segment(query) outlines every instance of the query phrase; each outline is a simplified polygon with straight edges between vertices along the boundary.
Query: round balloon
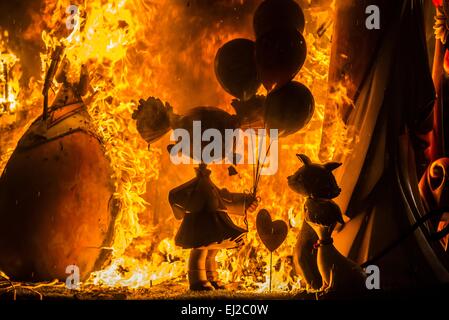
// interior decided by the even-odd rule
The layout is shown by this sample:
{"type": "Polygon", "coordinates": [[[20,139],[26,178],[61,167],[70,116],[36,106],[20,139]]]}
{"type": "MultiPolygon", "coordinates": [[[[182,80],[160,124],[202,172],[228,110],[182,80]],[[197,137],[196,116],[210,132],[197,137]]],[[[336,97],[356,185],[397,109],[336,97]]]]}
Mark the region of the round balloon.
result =
{"type": "Polygon", "coordinates": [[[294,78],[304,64],[307,52],[306,42],[303,36],[297,31],[293,29],[275,29],[258,38],[256,42],[256,61],[260,78],[263,84],[267,90],[271,90],[275,86],[280,87],[294,78]]]}
{"type": "Polygon", "coordinates": [[[255,62],[255,44],[253,41],[246,39],[234,39],[223,45],[218,51],[215,58],[215,73],[217,78],[223,89],[232,95],[242,100],[248,100],[256,93],[261,84],[258,78],[257,69],[255,62]]]}
{"type": "Polygon", "coordinates": [[[265,104],[265,124],[270,129],[279,129],[278,133],[280,137],[284,137],[293,133],[303,128],[310,120],[314,111],[314,99],[312,94],[308,88],[301,83],[293,81],[280,88],[275,90],[268,94],[265,104]]]}
{"type": "Polygon", "coordinates": [[[234,149],[232,144],[226,144],[226,129],[236,129],[239,124],[238,118],[217,107],[203,106],[190,109],[186,114],[173,117],[171,125],[175,135],[176,143],[168,147],[168,151],[173,155],[179,155],[180,153],[195,160],[209,163],[222,160],[233,153],[234,149]],[[185,137],[183,133],[189,132],[185,137]],[[177,129],[184,129],[178,131],[177,129]]]}
{"type": "Polygon", "coordinates": [[[273,29],[285,28],[288,29],[295,29],[302,33],[305,27],[305,21],[304,14],[300,6],[293,0],[264,0],[259,6],[256,11],[254,16],[253,25],[256,37],[260,37],[265,33],[273,29]]]}

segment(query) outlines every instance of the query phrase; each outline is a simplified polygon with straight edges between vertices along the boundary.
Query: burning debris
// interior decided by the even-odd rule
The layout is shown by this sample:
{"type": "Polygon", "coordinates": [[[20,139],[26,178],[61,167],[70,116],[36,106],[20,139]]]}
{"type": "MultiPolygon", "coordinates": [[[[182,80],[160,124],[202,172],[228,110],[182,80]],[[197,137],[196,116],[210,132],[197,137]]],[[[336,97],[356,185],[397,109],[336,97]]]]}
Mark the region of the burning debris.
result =
{"type": "Polygon", "coordinates": [[[8,32],[4,31],[0,36],[0,116],[7,114],[11,114],[17,111],[17,101],[19,90],[19,85],[16,65],[18,65],[19,60],[16,55],[15,55],[8,50],[8,32]]]}

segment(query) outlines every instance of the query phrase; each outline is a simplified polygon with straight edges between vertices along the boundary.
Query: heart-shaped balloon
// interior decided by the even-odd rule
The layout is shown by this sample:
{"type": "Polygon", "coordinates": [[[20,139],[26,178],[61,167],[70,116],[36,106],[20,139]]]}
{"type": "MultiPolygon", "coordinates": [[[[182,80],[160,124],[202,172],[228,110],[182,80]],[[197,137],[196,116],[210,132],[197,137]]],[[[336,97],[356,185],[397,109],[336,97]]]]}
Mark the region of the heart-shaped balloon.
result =
{"type": "Polygon", "coordinates": [[[277,220],[273,221],[269,213],[266,209],[261,209],[258,213],[256,220],[256,227],[260,238],[269,251],[273,252],[283,243],[286,238],[288,231],[288,227],[286,223],[282,220],[277,220]]]}

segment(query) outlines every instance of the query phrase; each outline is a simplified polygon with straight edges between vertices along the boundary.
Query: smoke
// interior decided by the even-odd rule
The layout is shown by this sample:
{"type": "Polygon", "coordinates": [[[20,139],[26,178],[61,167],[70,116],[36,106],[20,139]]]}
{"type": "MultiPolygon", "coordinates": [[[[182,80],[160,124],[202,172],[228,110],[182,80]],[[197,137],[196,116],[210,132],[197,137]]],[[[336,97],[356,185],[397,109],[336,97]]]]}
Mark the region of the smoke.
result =
{"type": "MultiPolygon", "coordinates": [[[[139,35],[146,40],[134,48],[130,50],[130,56],[133,60],[133,51],[144,50],[148,55],[160,55],[162,66],[155,66],[150,64],[144,65],[153,76],[143,80],[155,83],[154,74],[157,79],[157,85],[147,88],[148,95],[158,96],[172,103],[177,110],[203,105],[228,106],[230,98],[219,85],[215,77],[213,63],[216,50],[227,41],[237,37],[253,38],[251,25],[253,13],[262,0],[140,0],[126,3],[135,11],[138,23],[144,26],[145,34],[139,35]],[[146,10],[156,9],[156,16],[149,20],[144,19],[146,10]]],[[[59,1],[31,0],[14,0],[0,2],[0,29],[9,31],[9,47],[19,56],[23,70],[21,82],[23,86],[27,85],[31,77],[40,78],[41,72],[40,53],[45,51],[41,36],[42,31],[55,28],[55,21],[65,21],[65,17],[54,17],[54,6],[59,1]]],[[[136,72],[142,68],[142,64],[136,64],[136,72]]],[[[150,60],[150,58],[137,57],[141,60],[150,60]]],[[[75,3],[83,1],[71,1],[75,3]]]]}
{"type": "Polygon", "coordinates": [[[20,33],[24,31],[31,22],[32,18],[31,17],[31,12],[39,12],[40,8],[41,0],[11,0],[9,1],[4,1],[0,2],[0,26],[12,32],[16,33],[20,33]]]}
{"type": "MultiPolygon", "coordinates": [[[[230,98],[219,85],[214,73],[214,58],[217,50],[225,43],[231,39],[241,37],[253,39],[252,24],[252,16],[260,0],[239,1],[233,0],[174,0],[160,1],[151,1],[158,7],[156,19],[150,23],[146,29],[147,38],[154,36],[145,49],[151,54],[160,55],[161,59],[161,66],[153,67],[154,77],[157,78],[158,87],[150,90],[149,95],[157,96],[169,102],[179,111],[198,106],[214,106],[229,107],[230,98]]],[[[147,79],[151,81],[155,79],[147,79]]]]}
{"type": "Polygon", "coordinates": [[[0,31],[8,30],[9,36],[8,47],[19,57],[22,66],[23,72],[21,80],[21,85],[26,87],[31,77],[39,78],[41,69],[39,52],[41,51],[42,45],[39,38],[32,38],[24,36],[30,26],[34,24],[39,18],[39,14],[41,10],[42,4],[42,0],[12,0],[10,1],[4,1],[0,2],[0,31]]]}

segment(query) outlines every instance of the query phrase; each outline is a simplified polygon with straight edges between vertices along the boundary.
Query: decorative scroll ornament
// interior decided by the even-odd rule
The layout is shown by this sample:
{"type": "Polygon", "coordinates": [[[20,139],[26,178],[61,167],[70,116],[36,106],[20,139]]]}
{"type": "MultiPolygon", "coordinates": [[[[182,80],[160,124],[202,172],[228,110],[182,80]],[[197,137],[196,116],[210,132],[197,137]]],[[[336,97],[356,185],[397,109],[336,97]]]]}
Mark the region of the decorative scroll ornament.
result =
{"type": "MultiPolygon", "coordinates": [[[[441,158],[431,163],[421,179],[419,185],[421,197],[428,210],[435,210],[448,207],[449,203],[449,158],[441,158]]],[[[449,223],[449,213],[444,213],[437,223],[437,227],[436,225],[437,232],[442,231],[449,223]]],[[[441,239],[441,243],[446,251],[449,249],[449,235],[441,239]]]]}
{"type": "Polygon", "coordinates": [[[441,41],[445,45],[448,38],[449,32],[449,18],[448,20],[449,12],[449,0],[442,0],[440,1],[434,1],[434,5],[436,6],[436,13],[435,18],[434,31],[436,39],[441,41]]]}

